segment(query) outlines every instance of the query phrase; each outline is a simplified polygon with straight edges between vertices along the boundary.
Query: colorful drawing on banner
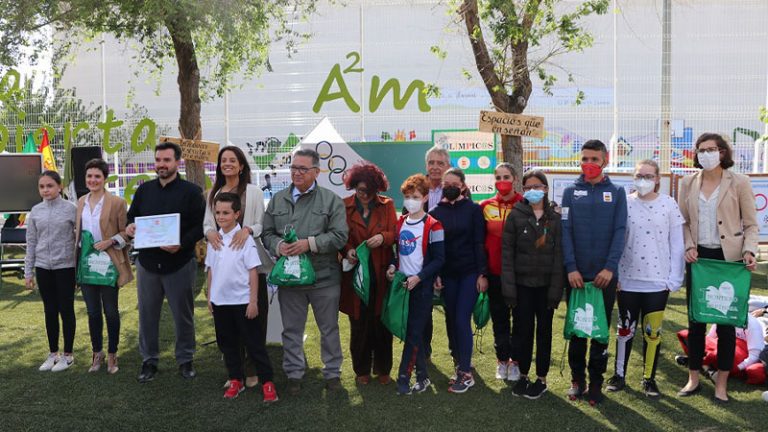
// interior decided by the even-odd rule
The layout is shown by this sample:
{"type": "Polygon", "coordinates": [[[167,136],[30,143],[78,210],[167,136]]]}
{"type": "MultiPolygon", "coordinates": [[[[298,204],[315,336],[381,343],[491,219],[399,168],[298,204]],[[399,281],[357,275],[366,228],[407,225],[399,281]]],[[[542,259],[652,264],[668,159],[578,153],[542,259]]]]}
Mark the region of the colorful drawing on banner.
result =
{"type": "Polygon", "coordinates": [[[451,165],[462,169],[467,176],[466,181],[474,200],[480,200],[494,196],[494,183],[493,170],[496,164],[496,149],[495,134],[483,132],[475,130],[432,130],[432,144],[449,151],[451,165]]]}
{"type": "Polygon", "coordinates": [[[757,212],[757,219],[759,231],[759,242],[768,242],[768,177],[750,177],[753,191],[755,198],[755,204],[757,212]]]}
{"type": "Polygon", "coordinates": [[[338,132],[326,116],[302,140],[299,145],[302,148],[308,148],[318,152],[320,159],[320,174],[317,179],[318,184],[333,191],[338,195],[343,197],[350,196],[353,192],[346,189],[344,185],[344,175],[348,168],[365,160],[358,153],[354,151],[338,132]]]}

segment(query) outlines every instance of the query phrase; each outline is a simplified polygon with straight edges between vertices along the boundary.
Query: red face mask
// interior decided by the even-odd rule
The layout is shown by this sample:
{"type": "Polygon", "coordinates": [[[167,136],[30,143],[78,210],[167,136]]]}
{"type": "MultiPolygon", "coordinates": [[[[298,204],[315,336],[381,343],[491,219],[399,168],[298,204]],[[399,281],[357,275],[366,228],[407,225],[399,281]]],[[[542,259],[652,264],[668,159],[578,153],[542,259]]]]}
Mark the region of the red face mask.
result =
{"type": "Polygon", "coordinates": [[[499,194],[503,196],[508,194],[509,193],[513,190],[513,183],[509,181],[502,181],[504,180],[495,182],[495,187],[499,193],[499,194]]]}
{"type": "Polygon", "coordinates": [[[589,180],[594,179],[600,176],[602,172],[602,168],[600,165],[593,163],[584,163],[580,165],[583,173],[584,173],[585,179],[589,180]]]}

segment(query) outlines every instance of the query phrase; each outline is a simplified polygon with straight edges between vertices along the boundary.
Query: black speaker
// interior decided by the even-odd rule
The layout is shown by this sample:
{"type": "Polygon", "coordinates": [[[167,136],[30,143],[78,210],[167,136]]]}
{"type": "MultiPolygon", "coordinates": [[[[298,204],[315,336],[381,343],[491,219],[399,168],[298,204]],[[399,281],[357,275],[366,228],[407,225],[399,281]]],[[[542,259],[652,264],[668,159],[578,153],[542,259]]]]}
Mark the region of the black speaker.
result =
{"type": "Polygon", "coordinates": [[[85,181],[85,166],[88,161],[95,158],[102,158],[102,149],[98,146],[89,146],[85,147],[72,147],[71,152],[73,167],[73,171],[75,186],[75,190],[78,198],[90,192],[87,188],[85,181]]]}

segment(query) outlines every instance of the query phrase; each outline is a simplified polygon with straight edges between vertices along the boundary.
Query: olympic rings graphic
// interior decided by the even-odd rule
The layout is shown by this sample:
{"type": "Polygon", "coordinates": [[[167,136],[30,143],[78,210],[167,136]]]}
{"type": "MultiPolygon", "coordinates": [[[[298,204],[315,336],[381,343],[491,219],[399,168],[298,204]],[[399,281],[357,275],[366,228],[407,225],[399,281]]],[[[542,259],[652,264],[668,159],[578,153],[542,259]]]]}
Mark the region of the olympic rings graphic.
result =
{"type": "Polygon", "coordinates": [[[321,172],[328,172],[328,178],[330,183],[335,186],[342,186],[344,183],[344,177],[347,166],[347,161],[342,155],[333,155],[333,147],[328,141],[321,141],[316,144],[315,150],[319,155],[321,161],[325,161],[326,167],[324,171],[321,167],[321,172]]]}
{"type": "Polygon", "coordinates": [[[768,206],[768,198],[767,196],[761,193],[757,193],[759,194],[755,194],[756,209],[758,212],[763,210],[767,208],[768,206]]]}

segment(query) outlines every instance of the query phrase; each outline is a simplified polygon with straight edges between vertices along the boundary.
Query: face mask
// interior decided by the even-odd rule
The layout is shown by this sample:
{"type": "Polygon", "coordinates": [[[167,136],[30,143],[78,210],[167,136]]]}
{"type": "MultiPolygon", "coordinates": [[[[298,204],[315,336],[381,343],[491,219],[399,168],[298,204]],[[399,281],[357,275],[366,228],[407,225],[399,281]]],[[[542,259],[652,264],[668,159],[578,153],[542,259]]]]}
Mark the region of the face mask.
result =
{"type": "Polygon", "coordinates": [[[421,200],[413,199],[405,199],[404,202],[404,206],[409,213],[410,214],[416,213],[420,210],[421,210],[423,206],[423,202],[421,200]]]}
{"type": "Polygon", "coordinates": [[[460,188],[455,186],[449,186],[443,188],[443,197],[447,199],[449,201],[454,201],[460,196],[461,192],[460,188]]]}
{"type": "Polygon", "coordinates": [[[643,196],[651,192],[655,189],[655,182],[645,179],[640,179],[638,180],[634,180],[634,186],[640,196],[643,196]]]}
{"type": "Polygon", "coordinates": [[[523,197],[531,204],[537,204],[542,201],[546,193],[542,190],[529,190],[524,193],[523,197]]]}
{"type": "Polygon", "coordinates": [[[582,172],[584,173],[585,179],[589,180],[594,179],[600,176],[602,172],[602,168],[600,165],[593,163],[583,163],[581,166],[582,172]]]}
{"type": "Polygon", "coordinates": [[[495,181],[495,186],[500,195],[504,196],[508,194],[513,190],[513,186],[512,182],[508,181],[497,181],[496,183],[495,181]]]}
{"type": "Polygon", "coordinates": [[[713,169],[720,165],[720,152],[706,152],[708,153],[698,154],[698,159],[699,163],[703,168],[703,169],[708,171],[713,169]]]}

